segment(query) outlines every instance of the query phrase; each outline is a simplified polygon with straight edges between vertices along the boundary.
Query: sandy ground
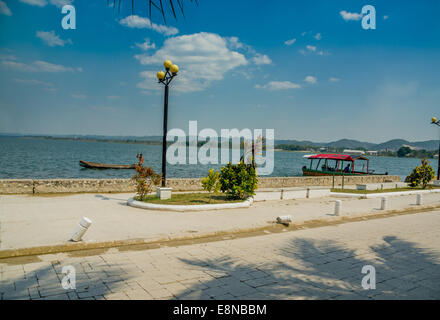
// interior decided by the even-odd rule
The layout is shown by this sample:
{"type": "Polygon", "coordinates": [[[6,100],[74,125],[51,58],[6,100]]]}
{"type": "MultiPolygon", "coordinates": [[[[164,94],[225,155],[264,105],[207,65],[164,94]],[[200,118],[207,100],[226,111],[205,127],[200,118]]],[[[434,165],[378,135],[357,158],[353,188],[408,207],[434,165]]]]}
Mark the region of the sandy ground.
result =
{"type": "MultiPolygon", "coordinates": [[[[274,221],[278,215],[292,215],[294,222],[326,218],[334,216],[334,203],[337,198],[324,198],[257,202],[249,209],[232,209],[201,212],[173,212],[139,209],[127,206],[126,201],[134,194],[73,194],[75,195],[49,196],[5,195],[0,196],[0,249],[13,249],[45,245],[66,244],[79,221],[84,216],[90,218],[93,223],[83,238],[84,241],[104,241],[142,238],[147,239],[155,239],[171,236],[182,236],[265,226],[274,221]]],[[[342,215],[379,213],[380,199],[342,199],[342,215]]],[[[389,197],[387,210],[415,207],[416,195],[389,197]]],[[[440,205],[440,193],[423,195],[423,205],[440,205]]]]}

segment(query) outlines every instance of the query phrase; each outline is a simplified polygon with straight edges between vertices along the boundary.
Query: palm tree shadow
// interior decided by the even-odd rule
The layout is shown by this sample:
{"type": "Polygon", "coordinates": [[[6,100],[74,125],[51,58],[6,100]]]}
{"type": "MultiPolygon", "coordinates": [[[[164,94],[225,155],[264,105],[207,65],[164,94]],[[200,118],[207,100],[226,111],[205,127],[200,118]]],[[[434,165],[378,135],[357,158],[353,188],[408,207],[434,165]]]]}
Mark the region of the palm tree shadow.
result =
{"type": "Polygon", "coordinates": [[[196,260],[180,259],[185,263],[196,268],[201,268],[212,277],[209,280],[193,285],[176,297],[180,299],[371,299],[440,299],[440,280],[439,255],[418,247],[413,243],[388,235],[380,245],[372,246],[362,251],[356,251],[333,241],[319,241],[308,239],[296,239],[278,250],[279,254],[274,260],[257,264],[240,262],[230,256],[202,261],[196,260]],[[362,274],[362,268],[367,265],[375,266],[376,289],[366,290],[362,287],[362,279],[370,273],[362,274]]]}
{"type": "Polygon", "coordinates": [[[87,262],[72,263],[67,266],[75,268],[75,282],[64,280],[69,271],[63,269],[66,265],[62,265],[57,261],[50,263],[44,263],[44,266],[32,268],[24,273],[20,272],[15,276],[2,281],[0,287],[0,300],[6,300],[29,299],[38,300],[42,299],[47,300],[67,300],[90,299],[102,299],[109,294],[118,292],[131,278],[128,274],[121,271],[122,270],[118,264],[112,264],[105,267],[105,270],[94,271],[87,262]]]}

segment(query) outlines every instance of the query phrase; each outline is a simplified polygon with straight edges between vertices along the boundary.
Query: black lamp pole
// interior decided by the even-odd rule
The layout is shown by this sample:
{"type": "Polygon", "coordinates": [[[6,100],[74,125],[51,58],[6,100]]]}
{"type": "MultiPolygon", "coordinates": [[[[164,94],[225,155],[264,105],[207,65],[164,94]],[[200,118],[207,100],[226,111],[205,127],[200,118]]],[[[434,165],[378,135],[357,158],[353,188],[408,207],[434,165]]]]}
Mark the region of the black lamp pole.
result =
{"type": "MultiPolygon", "coordinates": [[[[439,141],[439,146],[438,163],[437,176],[437,180],[440,180],[440,138],[439,141]]],[[[440,120],[438,120],[435,118],[432,119],[432,124],[434,124],[438,126],[440,126],[440,120]]]]}
{"type": "Polygon", "coordinates": [[[163,132],[162,153],[162,187],[166,187],[166,148],[167,140],[166,142],[167,128],[168,108],[168,94],[169,88],[168,84],[165,84],[164,103],[164,109],[163,128],[163,132]]]}
{"type": "Polygon", "coordinates": [[[172,65],[170,61],[166,61],[165,64],[166,72],[161,71],[157,75],[159,82],[165,84],[164,99],[164,107],[163,130],[162,153],[162,187],[166,187],[166,151],[167,143],[166,139],[167,133],[168,108],[169,85],[173,78],[177,75],[178,69],[177,65],[172,65]]]}
{"type": "Polygon", "coordinates": [[[439,141],[438,160],[438,165],[437,176],[437,180],[440,180],[440,139],[439,141]]]}

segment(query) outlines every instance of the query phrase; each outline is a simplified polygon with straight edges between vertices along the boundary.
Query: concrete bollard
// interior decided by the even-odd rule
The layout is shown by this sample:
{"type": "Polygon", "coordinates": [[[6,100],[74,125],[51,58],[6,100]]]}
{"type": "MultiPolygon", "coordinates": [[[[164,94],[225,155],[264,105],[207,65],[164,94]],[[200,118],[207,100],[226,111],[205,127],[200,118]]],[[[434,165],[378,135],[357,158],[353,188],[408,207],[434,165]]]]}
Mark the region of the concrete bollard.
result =
{"type": "Polygon", "coordinates": [[[340,215],[341,210],[342,202],[341,200],[337,200],[336,199],[335,204],[334,214],[338,216],[339,215],[340,215]]]}
{"type": "Polygon", "coordinates": [[[276,219],[277,222],[281,224],[288,225],[292,220],[292,216],[290,215],[286,215],[284,216],[278,216],[276,219]]]}
{"type": "Polygon", "coordinates": [[[83,217],[80,221],[72,235],[70,240],[76,242],[80,241],[82,237],[88,229],[89,227],[92,223],[92,221],[86,217],[83,217]]]}
{"type": "Polygon", "coordinates": [[[379,209],[383,210],[386,210],[387,204],[387,196],[386,198],[385,196],[381,198],[381,208],[379,209]]]}
{"type": "Polygon", "coordinates": [[[422,198],[422,194],[417,194],[416,203],[416,205],[422,205],[423,200],[422,198]]]}

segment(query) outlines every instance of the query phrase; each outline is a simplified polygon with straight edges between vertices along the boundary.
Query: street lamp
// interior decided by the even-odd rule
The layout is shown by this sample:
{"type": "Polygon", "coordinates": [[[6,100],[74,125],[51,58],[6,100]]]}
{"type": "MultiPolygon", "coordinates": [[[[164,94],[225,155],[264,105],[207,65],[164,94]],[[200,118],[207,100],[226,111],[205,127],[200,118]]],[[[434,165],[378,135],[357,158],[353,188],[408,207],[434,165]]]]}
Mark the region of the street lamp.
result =
{"type": "MultiPolygon", "coordinates": [[[[437,176],[437,180],[440,180],[440,139],[439,142],[439,148],[438,163],[437,176]]],[[[440,127],[440,120],[436,120],[438,119],[436,117],[432,117],[431,122],[431,124],[434,124],[440,127]]]]}
{"type": "Polygon", "coordinates": [[[174,77],[176,76],[180,68],[169,60],[164,61],[165,72],[160,70],[157,74],[158,82],[165,85],[164,101],[164,109],[163,132],[162,157],[162,187],[166,187],[166,148],[167,140],[166,142],[167,130],[168,106],[168,91],[169,85],[174,77]]]}

